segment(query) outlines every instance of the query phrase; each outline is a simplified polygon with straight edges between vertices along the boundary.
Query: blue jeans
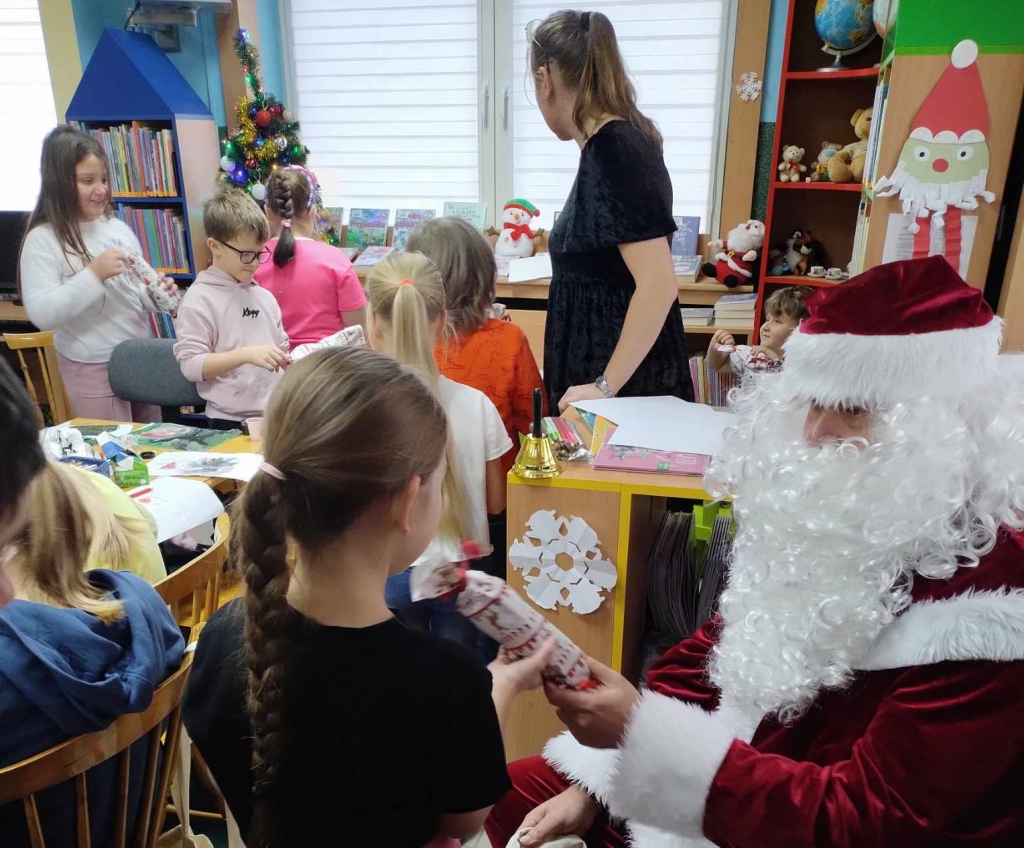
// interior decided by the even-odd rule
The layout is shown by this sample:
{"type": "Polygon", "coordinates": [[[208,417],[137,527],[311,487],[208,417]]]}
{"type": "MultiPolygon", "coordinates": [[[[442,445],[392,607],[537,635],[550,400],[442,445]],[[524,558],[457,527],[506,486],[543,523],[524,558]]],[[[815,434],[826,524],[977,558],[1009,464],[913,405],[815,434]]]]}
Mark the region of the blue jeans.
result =
{"type": "Polygon", "coordinates": [[[418,627],[460,644],[472,650],[477,650],[477,631],[474,625],[455,609],[456,600],[454,596],[448,598],[430,599],[414,602],[411,597],[410,584],[412,569],[408,569],[398,574],[391,576],[386,580],[385,593],[386,604],[390,609],[401,611],[403,618],[418,627]]]}

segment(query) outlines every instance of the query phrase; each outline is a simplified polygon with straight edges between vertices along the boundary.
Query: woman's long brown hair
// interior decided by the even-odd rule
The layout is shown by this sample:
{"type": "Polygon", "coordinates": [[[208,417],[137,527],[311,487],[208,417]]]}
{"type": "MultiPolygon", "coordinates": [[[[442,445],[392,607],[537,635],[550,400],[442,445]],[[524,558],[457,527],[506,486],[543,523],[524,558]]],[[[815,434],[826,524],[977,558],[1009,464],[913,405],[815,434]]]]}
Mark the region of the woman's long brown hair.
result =
{"type": "Polygon", "coordinates": [[[443,408],[420,375],[385,355],[363,348],[321,350],[290,367],[272,396],[265,420],[264,459],[284,477],[283,481],[261,472],[247,485],[236,509],[234,535],[246,582],[246,652],[249,686],[248,705],[253,728],[253,763],[256,799],[254,820],[246,843],[261,848],[285,848],[288,844],[278,790],[286,777],[291,725],[302,717],[287,715],[286,704],[301,618],[286,601],[290,577],[287,555],[290,544],[302,551],[315,552],[345,531],[372,504],[397,496],[414,477],[424,477],[436,470],[447,445],[447,426],[443,408]]]}
{"type": "MultiPolygon", "coordinates": [[[[92,260],[81,234],[79,223],[81,213],[78,195],[76,171],[78,164],[90,155],[95,155],[108,167],[107,159],[101,145],[87,133],[62,124],[50,132],[43,142],[40,167],[41,187],[36,205],[28,220],[25,235],[40,224],[49,224],[66,258],[76,256],[86,263],[92,260]]],[[[19,299],[22,295],[20,272],[18,278],[19,299]]]]}
{"type": "Polygon", "coordinates": [[[637,106],[636,90],[628,74],[619,49],[614,29],[608,18],[600,12],[582,12],[567,10],[553,13],[529,33],[529,64],[535,77],[543,65],[553,62],[558,68],[566,85],[577,93],[572,116],[573,124],[587,139],[586,120],[605,116],[616,116],[627,121],[643,133],[660,148],[662,144],[662,137],[653,121],[645,116],[637,106]]]}

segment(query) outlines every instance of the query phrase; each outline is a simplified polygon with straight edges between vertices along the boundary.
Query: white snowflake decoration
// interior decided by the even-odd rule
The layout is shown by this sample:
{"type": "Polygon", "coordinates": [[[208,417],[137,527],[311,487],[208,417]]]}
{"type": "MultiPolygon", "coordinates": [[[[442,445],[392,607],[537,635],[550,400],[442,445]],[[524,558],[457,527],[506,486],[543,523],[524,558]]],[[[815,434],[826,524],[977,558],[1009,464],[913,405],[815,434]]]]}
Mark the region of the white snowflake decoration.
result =
{"type": "Polygon", "coordinates": [[[617,573],[613,562],[604,558],[599,549],[601,544],[595,531],[580,517],[556,516],[554,510],[542,510],[534,513],[527,522],[527,531],[521,540],[514,540],[509,551],[509,559],[513,569],[523,572],[528,597],[543,609],[555,609],[559,606],[571,606],[573,611],[580,614],[588,614],[598,609],[606,596],[602,593],[616,586],[617,573]],[[556,560],[561,553],[571,558],[572,566],[564,570],[556,560]]]}
{"type": "Polygon", "coordinates": [[[743,73],[740,77],[740,82],[735,87],[736,92],[744,102],[756,101],[762,92],[763,82],[759,77],[758,73],[753,71],[743,73]]]}

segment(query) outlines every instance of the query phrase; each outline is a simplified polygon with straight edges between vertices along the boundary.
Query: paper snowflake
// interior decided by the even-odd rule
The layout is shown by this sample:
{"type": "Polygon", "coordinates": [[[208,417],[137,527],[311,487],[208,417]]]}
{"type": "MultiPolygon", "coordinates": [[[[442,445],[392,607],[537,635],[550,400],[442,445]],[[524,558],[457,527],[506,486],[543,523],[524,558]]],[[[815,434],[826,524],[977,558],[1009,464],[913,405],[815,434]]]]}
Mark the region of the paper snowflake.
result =
{"type": "Polygon", "coordinates": [[[603,593],[616,585],[617,573],[613,562],[604,558],[599,549],[601,544],[595,531],[580,517],[556,516],[554,510],[542,510],[534,513],[527,522],[527,531],[521,540],[514,540],[509,551],[509,559],[513,569],[523,571],[528,598],[544,609],[556,609],[559,605],[572,607],[573,611],[580,614],[592,613],[599,608],[605,597],[603,593]],[[572,564],[565,568],[558,562],[561,554],[564,563],[567,557],[572,564]]]}
{"type": "Polygon", "coordinates": [[[740,81],[735,87],[737,93],[744,102],[756,101],[762,92],[763,82],[759,77],[758,72],[744,72],[740,77],[740,81]]]}

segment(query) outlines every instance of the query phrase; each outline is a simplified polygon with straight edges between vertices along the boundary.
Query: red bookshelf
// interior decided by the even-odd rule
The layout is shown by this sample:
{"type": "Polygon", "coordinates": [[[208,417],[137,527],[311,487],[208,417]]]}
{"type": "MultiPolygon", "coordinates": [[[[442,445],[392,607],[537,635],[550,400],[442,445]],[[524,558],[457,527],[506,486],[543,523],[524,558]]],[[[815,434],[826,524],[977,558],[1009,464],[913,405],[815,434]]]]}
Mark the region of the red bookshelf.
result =
{"type": "Polygon", "coordinates": [[[861,184],[820,182],[810,183],[805,182],[799,183],[794,183],[790,182],[784,183],[779,182],[775,187],[780,190],[802,190],[825,191],[843,191],[860,193],[862,189],[861,184]]]}
{"type": "Polygon", "coordinates": [[[790,71],[785,74],[786,80],[823,80],[858,79],[868,78],[874,80],[878,72],[877,66],[837,71],[790,71]]]}

